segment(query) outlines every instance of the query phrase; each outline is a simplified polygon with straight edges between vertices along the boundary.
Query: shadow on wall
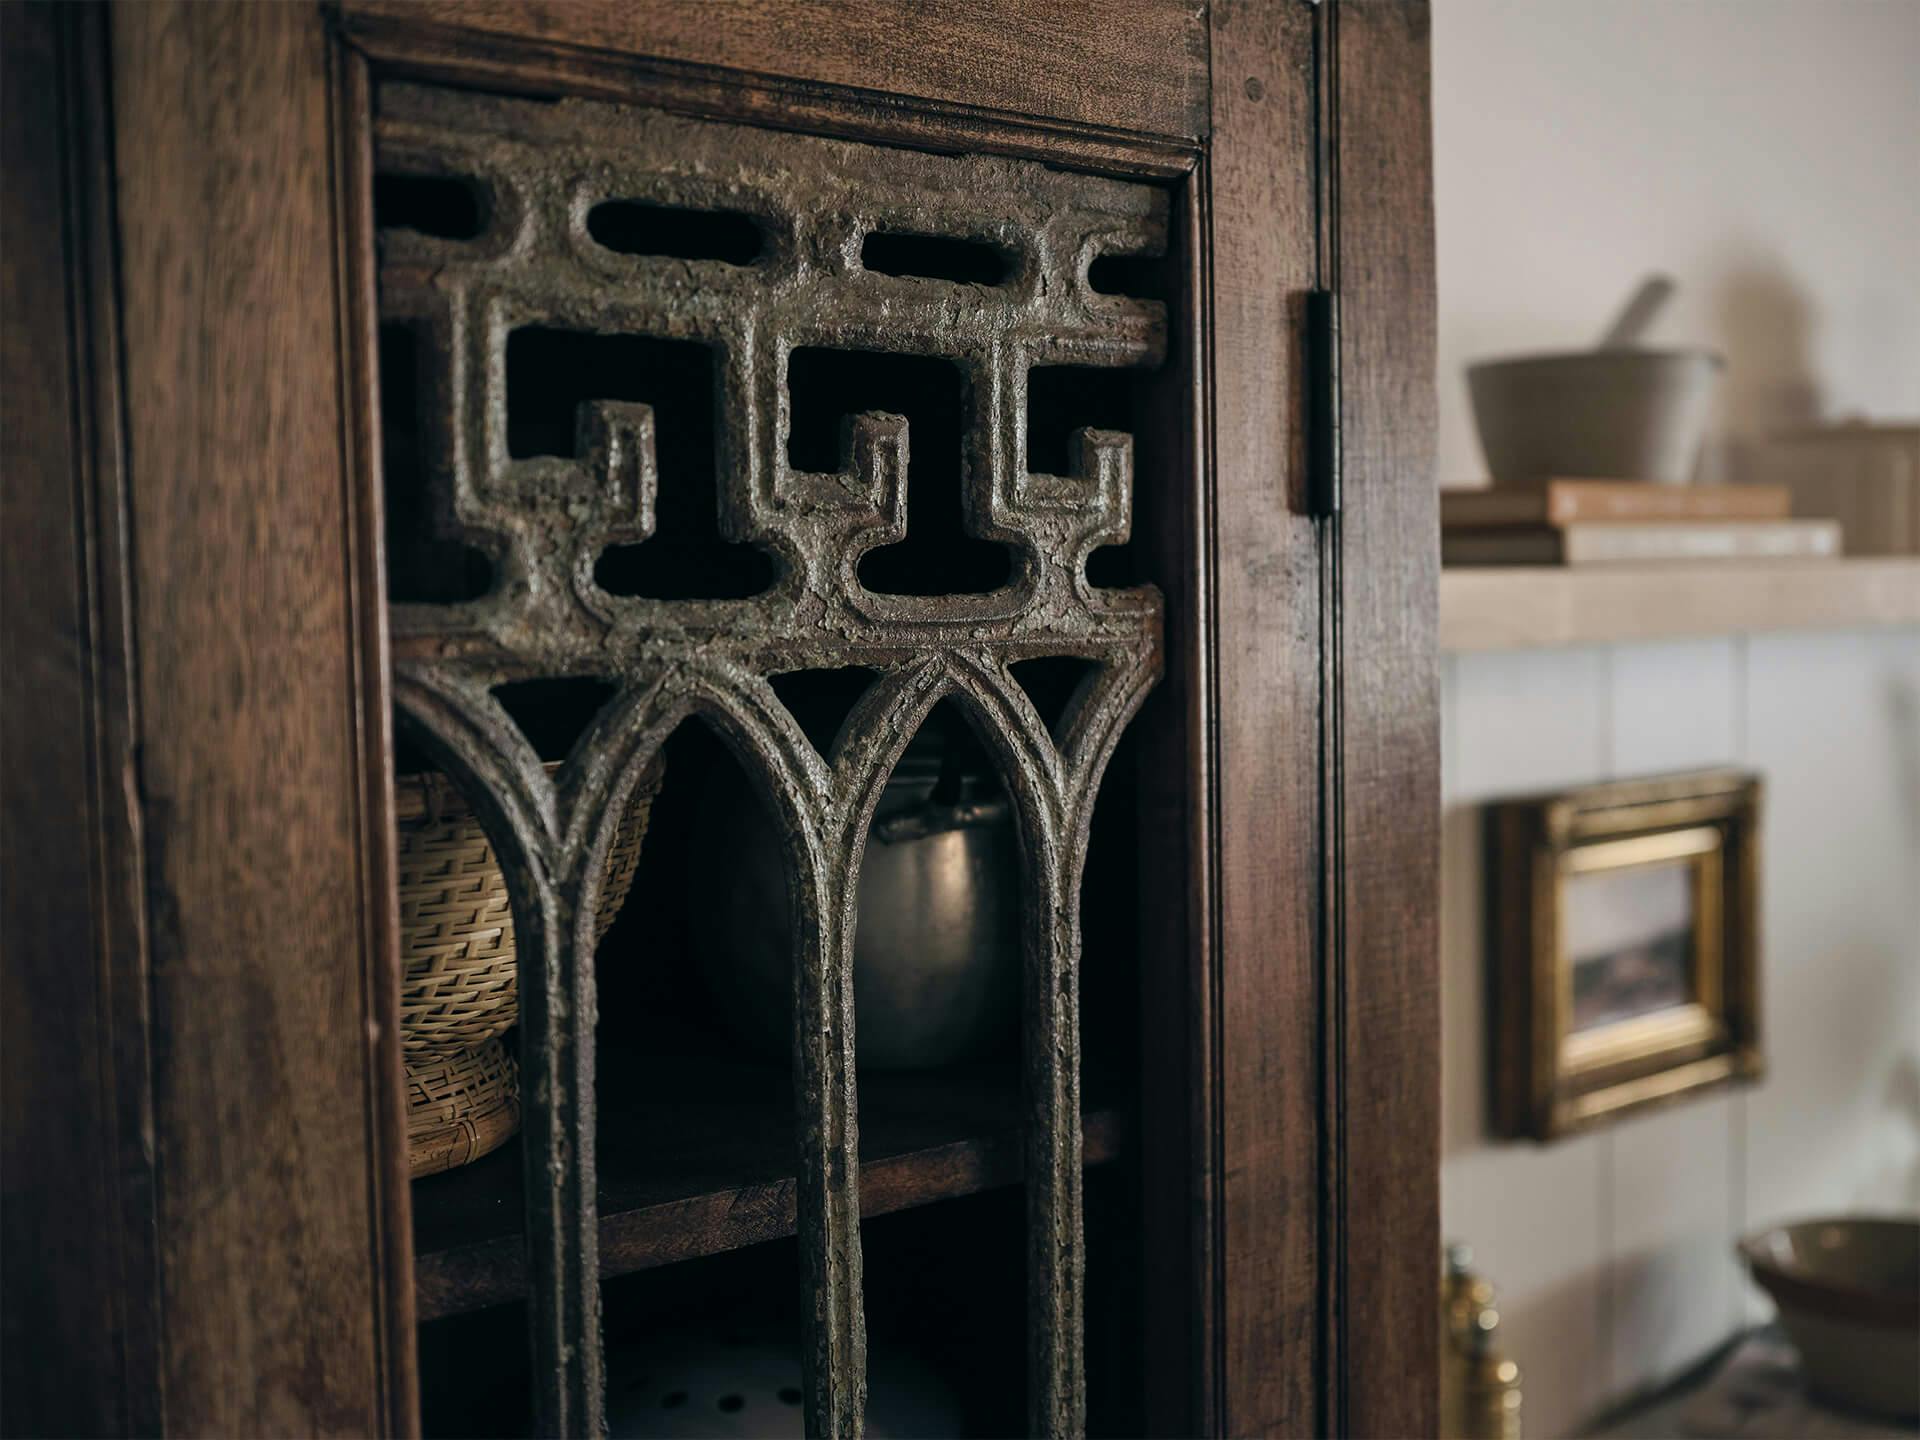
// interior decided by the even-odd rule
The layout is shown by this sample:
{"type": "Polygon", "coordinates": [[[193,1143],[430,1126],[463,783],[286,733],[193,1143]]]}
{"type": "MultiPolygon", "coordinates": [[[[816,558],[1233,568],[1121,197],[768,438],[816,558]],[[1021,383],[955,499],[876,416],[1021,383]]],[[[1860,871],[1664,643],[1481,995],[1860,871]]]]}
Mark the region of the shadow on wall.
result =
{"type": "Polygon", "coordinates": [[[1753,442],[1777,430],[1817,422],[1822,416],[1823,389],[1814,372],[1812,350],[1818,318],[1804,288],[1778,262],[1744,256],[1721,267],[1711,296],[1712,328],[1727,364],[1715,434],[1702,456],[1700,479],[1712,482],[1741,480],[1746,472],[1753,442]]]}
{"type": "Polygon", "coordinates": [[[1898,676],[1889,679],[1887,701],[1891,719],[1890,733],[1902,740],[1894,746],[1895,781],[1902,799],[1900,809],[1911,836],[1920,843],[1920,683],[1898,676]]]}

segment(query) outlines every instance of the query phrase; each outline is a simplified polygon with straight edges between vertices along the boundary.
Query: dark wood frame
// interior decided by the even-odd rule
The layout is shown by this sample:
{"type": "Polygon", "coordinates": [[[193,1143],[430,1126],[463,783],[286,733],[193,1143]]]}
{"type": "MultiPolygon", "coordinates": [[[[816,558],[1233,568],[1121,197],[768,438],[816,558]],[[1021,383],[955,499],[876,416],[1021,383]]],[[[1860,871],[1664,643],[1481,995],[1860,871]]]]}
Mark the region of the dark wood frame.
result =
{"type": "Polygon", "coordinates": [[[317,12],[275,7],[6,7],[5,90],[23,105],[7,156],[8,410],[9,521],[24,511],[45,526],[8,565],[8,659],[49,682],[6,685],[7,1369],[7,1433],[288,1433],[318,1429],[406,1433],[417,1426],[402,1142],[390,848],[378,614],[365,606],[366,515],[343,418],[327,35],[317,12]],[[48,206],[14,204],[17,189],[41,188],[48,206]],[[248,192],[271,176],[275,204],[248,192]]]}
{"type": "Polygon", "coordinates": [[[1620,1116],[1763,1075],[1758,971],[1762,780],[1746,770],[1711,769],[1506,800],[1489,807],[1486,817],[1486,874],[1489,994],[1492,999],[1488,1067],[1494,1127],[1502,1135],[1546,1141],[1612,1122],[1620,1116]],[[1592,847],[1686,835],[1714,831],[1711,868],[1696,873],[1699,1008],[1679,1027],[1657,1016],[1609,1027],[1607,1054],[1568,1055],[1562,898],[1570,858],[1592,847]]]}
{"type": "MultiPolygon", "coordinates": [[[[19,90],[24,117],[62,142],[16,162],[64,194],[60,248],[15,246],[26,219],[8,206],[8,262],[32,334],[67,337],[71,386],[19,423],[50,545],[22,573],[78,597],[89,624],[8,606],[9,652],[46,656],[93,721],[9,698],[7,775],[37,774],[31,806],[5,806],[11,895],[27,872],[52,894],[79,895],[36,817],[71,814],[93,868],[84,908],[44,920],[7,909],[8,1043],[59,1007],[76,1033],[8,1069],[9,1094],[88,1054],[113,1123],[9,1142],[8,1256],[16,1255],[14,1174],[42,1161],[121,1175],[122,1198],[83,1227],[125,1243],[54,1305],[77,1335],[118,1304],[129,1343],[80,1377],[66,1358],[64,1395],[101,1396],[100,1429],[413,1431],[411,1251],[400,1116],[378,506],[365,487],[370,440],[350,385],[370,370],[369,322],[348,303],[364,253],[362,89],[367,61],[548,91],[556,88],[896,142],[1034,155],[1110,172],[1179,177],[1208,343],[1188,355],[1202,486],[1139,518],[1187,586],[1170,620],[1168,685],[1148,720],[1165,781],[1142,796],[1161,910],[1153,918],[1145,1063],[1149,1346],[1184,1363],[1158,1367],[1149,1420],[1165,1433],[1426,1434],[1434,1425],[1433,1258],[1437,1249],[1437,695],[1431,235],[1424,6],[1409,0],[1220,6],[1209,27],[1132,9],[1075,37],[1109,82],[1080,87],[1005,63],[1019,8],[966,21],[879,0],[843,6],[847,50],[792,45],[773,6],[743,5],[717,25],[665,4],[393,5],[353,0],[331,25],[319,8],[171,4],[33,15],[57,37],[58,83],[19,90]],[[1311,513],[1303,364],[1305,295],[1338,294],[1340,514],[1311,513]],[[96,957],[87,991],[45,991],[63,945],[96,957]],[[241,193],[270,174],[275,205],[241,193]]],[[[53,1428],[56,1396],[8,1402],[7,1428],[53,1428]]],[[[31,1224],[80,1237],[84,1223],[41,1190],[31,1224]]],[[[8,391],[34,367],[9,337],[8,391]]]]}
{"type": "Polygon", "coordinates": [[[42,1432],[55,1421],[72,1433],[159,1433],[163,1420],[151,1061],[148,1051],[148,957],[138,796],[124,782],[138,742],[129,655],[132,646],[111,214],[99,14],[17,5],[0,9],[0,98],[4,99],[4,408],[6,564],[0,567],[0,638],[9,674],[0,694],[0,1057],[4,1103],[4,1337],[0,1341],[0,1432],[42,1432]],[[86,1358],[68,1366],[43,1363],[49,1356],[86,1358]],[[59,1265],[20,1263],[50,1253],[59,1265]]]}

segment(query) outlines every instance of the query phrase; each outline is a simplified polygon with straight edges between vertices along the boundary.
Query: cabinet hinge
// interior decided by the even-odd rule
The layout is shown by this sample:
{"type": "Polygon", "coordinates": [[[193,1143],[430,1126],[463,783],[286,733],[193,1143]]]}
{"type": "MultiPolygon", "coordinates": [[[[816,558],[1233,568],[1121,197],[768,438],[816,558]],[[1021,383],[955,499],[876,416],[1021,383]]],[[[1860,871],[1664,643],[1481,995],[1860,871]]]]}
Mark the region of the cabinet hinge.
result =
{"type": "Polygon", "coordinates": [[[1340,331],[1338,293],[1329,290],[1308,291],[1306,298],[1308,472],[1307,501],[1310,513],[1316,517],[1338,516],[1342,505],[1340,421],[1340,331]]]}

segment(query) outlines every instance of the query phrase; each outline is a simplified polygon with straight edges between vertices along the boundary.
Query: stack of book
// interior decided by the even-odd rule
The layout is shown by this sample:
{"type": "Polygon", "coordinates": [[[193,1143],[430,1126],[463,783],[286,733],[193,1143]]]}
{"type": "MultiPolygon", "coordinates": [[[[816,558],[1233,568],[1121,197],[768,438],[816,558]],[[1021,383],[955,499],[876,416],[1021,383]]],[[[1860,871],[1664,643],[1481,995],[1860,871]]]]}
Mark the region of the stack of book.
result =
{"type": "Polygon", "coordinates": [[[1532,487],[1442,491],[1442,564],[1454,566],[1533,565],[1580,566],[1726,560],[1832,559],[1840,554],[1841,527],[1831,519],[1790,519],[1791,496],[1782,485],[1668,485],[1637,481],[1551,479],[1532,487]]]}

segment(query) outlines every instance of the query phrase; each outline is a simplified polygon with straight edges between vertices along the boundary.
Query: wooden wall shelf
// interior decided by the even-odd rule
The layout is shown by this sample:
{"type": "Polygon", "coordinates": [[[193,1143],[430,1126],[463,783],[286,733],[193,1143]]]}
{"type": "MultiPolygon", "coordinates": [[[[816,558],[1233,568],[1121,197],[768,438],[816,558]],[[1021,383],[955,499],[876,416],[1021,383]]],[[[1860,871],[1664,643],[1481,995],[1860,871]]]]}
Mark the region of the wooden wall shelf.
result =
{"type": "Polygon", "coordinates": [[[1553,567],[1460,568],[1443,570],[1440,580],[1440,637],[1442,650],[1456,652],[1575,646],[1761,631],[1920,623],[1920,558],[1899,558],[1645,566],[1572,569],[1553,567]]]}
{"type": "MultiPolygon", "coordinates": [[[[778,1067],[718,1064],[677,1056],[624,1074],[616,1086],[603,1074],[598,1199],[601,1273],[609,1277],[789,1236],[795,1232],[795,1143],[792,1104],[778,1067]]],[[[1017,1064],[1010,1059],[1001,1066],[860,1076],[861,1214],[873,1216],[1020,1182],[1024,1173],[1017,1064]]],[[[413,1184],[418,1319],[425,1321],[523,1298],[527,1293],[520,1144],[517,1139],[475,1163],[413,1184]]],[[[1119,1108],[1094,1103],[1083,1114],[1084,1164],[1099,1165],[1119,1156],[1128,1132],[1127,1114],[1119,1108]]]]}

